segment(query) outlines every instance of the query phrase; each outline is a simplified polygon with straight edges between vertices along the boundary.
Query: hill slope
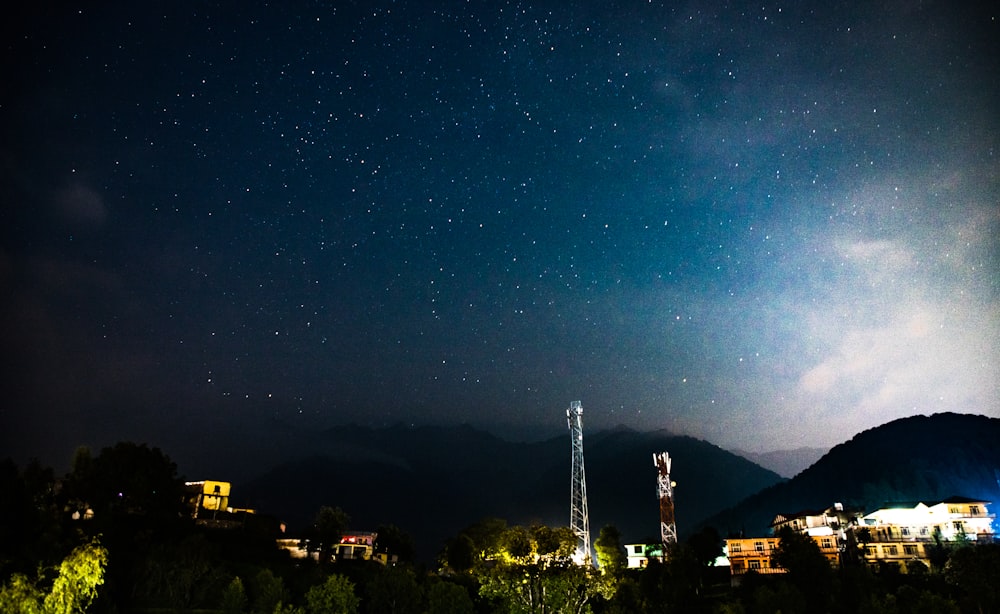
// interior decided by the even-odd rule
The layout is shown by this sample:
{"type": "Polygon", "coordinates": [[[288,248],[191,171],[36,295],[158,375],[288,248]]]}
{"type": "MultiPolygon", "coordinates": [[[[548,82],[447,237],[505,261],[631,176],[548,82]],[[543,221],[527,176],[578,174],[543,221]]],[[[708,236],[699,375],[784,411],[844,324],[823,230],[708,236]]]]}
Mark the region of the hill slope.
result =
{"type": "MultiPolygon", "coordinates": [[[[567,524],[569,514],[570,442],[564,436],[536,443],[511,443],[470,427],[394,427],[379,429],[351,426],[332,429],[322,434],[324,454],[282,464],[246,484],[237,485],[240,500],[286,520],[293,535],[306,526],[321,505],[341,506],[351,517],[355,529],[373,529],[388,522],[401,527],[415,538],[420,559],[431,560],[447,538],[484,517],[502,517],[512,524],[538,522],[555,526],[567,524]]],[[[626,541],[640,541],[658,536],[658,509],[652,453],[667,450],[673,459],[673,478],[677,483],[677,523],[682,535],[711,513],[781,480],[778,475],[706,442],[665,432],[639,433],[622,428],[586,436],[585,447],[588,496],[593,538],[605,523],[617,526],[626,541]]]]}
{"type": "Polygon", "coordinates": [[[811,509],[822,509],[838,502],[868,510],[875,509],[890,501],[936,501],[955,495],[977,498],[994,502],[1000,501],[1000,419],[965,414],[943,413],[930,416],[917,416],[900,419],[860,433],[850,440],[833,448],[817,462],[789,481],[772,486],[731,508],[708,519],[705,524],[715,526],[722,533],[742,531],[749,535],[764,535],[776,514],[811,509]]]}

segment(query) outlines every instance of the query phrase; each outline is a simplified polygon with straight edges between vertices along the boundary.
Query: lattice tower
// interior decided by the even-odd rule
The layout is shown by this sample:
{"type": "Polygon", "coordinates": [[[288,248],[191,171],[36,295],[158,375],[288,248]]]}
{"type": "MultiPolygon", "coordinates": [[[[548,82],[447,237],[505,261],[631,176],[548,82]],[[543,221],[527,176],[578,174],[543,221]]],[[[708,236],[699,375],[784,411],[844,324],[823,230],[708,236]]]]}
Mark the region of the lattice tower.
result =
{"type": "Polygon", "coordinates": [[[571,435],[572,448],[571,501],[570,527],[577,538],[577,546],[575,558],[577,563],[589,565],[591,561],[591,553],[588,510],[583,445],[582,414],[582,405],[580,401],[573,401],[566,412],[568,425],[571,435]]]}
{"type": "Polygon", "coordinates": [[[677,544],[677,532],[675,520],[673,489],[675,485],[670,476],[671,460],[667,452],[653,453],[654,464],[658,471],[657,482],[657,489],[659,501],[661,541],[668,550],[677,544]]]}

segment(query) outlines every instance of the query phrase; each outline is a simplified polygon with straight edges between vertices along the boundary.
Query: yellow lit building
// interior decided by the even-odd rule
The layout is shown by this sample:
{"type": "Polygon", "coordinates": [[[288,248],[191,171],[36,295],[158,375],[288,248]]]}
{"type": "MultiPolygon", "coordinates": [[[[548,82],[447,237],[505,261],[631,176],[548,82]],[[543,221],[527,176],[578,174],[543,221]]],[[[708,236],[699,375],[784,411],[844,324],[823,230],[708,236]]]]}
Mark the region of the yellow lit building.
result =
{"type": "Polygon", "coordinates": [[[206,511],[213,512],[226,511],[229,505],[229,499],[232,483],[219,481],[206,480],[185,483],[188,504],[192,511],[192,517],[197,518],[206,511]]]}
{"type": "MultiPolygon", "coordinates": [[[[731,582],[734,586],[739,584],[742,576],[752,571],[759,574],[779,574],[788,573],[785,569],[774,564],[772,559],[780,544],[780,537],[754,537],[752,538],[731,538],[726,540],[726,553],[729,561],[731,582]]],[[[838,564],[839,558],[839,549],[837,539],[832,535],[811,536],[816,543],[824,557],[834,566],[838,564]]]]}
{"type": "Polygon", "coordinates": [[[729,561],[731,580],[734,585],[739,585],[740,577],[751,571],[762,574],[770,574],[787,573],[784,569],[772,565],[772,558],[780,541],[777,537],[756,537],[754,538],[731,538],[726,540],[726,550],[729,561]]]}

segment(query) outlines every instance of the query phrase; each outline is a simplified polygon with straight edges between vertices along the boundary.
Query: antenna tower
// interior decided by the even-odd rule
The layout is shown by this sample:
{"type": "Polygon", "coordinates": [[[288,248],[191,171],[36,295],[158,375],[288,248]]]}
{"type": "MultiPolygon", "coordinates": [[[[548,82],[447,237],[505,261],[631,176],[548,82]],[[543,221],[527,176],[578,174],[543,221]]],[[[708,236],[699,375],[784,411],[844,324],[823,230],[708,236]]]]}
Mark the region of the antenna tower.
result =
{"type": "Polygon", "coordinates": [[[577,538],[577,547],[574,559],[577,563],[589,565],[591,561],[591,554],[588,510],[584,461],[582,419],[582,405],[580,401],[573,401],[566,412],[568,425],[571,433],[572,450],[571,501],[570,527],[577,538]]]}
{"type": "Polygon", "coordinates": [[[675,485],[670,476],[671,460],[667,452],[653,453],[654,466],[658,469],[657,490],[659,501],[661,540],[667,551],[677,544],[677,532],[675,520],[673,489],[675,485]]]}

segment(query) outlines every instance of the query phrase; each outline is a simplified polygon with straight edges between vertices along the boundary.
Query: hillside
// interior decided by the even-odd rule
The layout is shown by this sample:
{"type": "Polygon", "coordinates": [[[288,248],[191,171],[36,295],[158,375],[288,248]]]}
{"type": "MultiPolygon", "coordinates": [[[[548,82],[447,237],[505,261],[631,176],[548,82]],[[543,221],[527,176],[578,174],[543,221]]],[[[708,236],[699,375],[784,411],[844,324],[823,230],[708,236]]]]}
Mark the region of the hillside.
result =
{"type": "MultiPolygon", "coordinates": [[[[420,558],[430,561],[447,539],[468,525],[490,516],[503,518],[513,524],[537,522],[553,525],[567,525],[569,512],[570,443],[566,436],[535,443],[511,443],[470,427],[394,427],[379,429],[351,426],[332,429],[320,435],[325,453],[278,466],[259,477],[235,487],[241,501],[286,520],[292,535],[304,528],[321,505],[341,506],[350,516],[355,529],[373,529],[384,522],[398,525],[415,537],[420,558]]],[[[615,524],[626,541],[641,541],[658,535],[658,514],[652,453],[667,450],[673,459],[673,478],[676,482],[677,522],[682,537],[710,514],[779,481],[780,477],[708,442],[664,432],[640,433],[621,428],[586,436],[585,449],[591,528],[595,538],[602,525],[615,524]]]]}
{"type": "Polygon", "coordinates": [[[776,513],[825,508],[836,502],[871,510],[891,501],[933,501],[956,495],[978,498],[993,502],[1000,502],[1000,419],[966,414],[943,413],[934,415],[903,418],[863,432],[833,448],[817,462],[787,482],[776,484],[750,497],[733,507],[706,520],[705,524],[715,526],[722,533],[742,531],[749,535],[764,535],[776,513]]]}

